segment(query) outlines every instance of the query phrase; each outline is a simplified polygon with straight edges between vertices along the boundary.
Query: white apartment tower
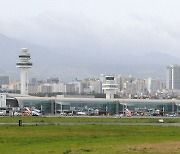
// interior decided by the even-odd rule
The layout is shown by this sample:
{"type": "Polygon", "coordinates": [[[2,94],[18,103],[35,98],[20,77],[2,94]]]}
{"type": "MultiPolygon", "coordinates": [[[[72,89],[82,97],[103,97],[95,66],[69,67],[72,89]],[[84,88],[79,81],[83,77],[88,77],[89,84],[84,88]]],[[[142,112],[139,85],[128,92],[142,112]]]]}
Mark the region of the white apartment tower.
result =
{"type": "Polygon", "coordinates": [[[167,67],[166,78],[166,88],[170,90],[180,90],[180,65],[172,65],[167,67]]]}
{"type": "Polygon", "coordinates": [[[22,48],[19,55],[19,60],[16,64],[16,67],[19,68],[20,68],[21,84],[21,94],[26,95],[28,94],[28,69],[32,67],[32,63],[29,61],[31,58],[29,52],[28,54],[28,49],[24,48],[22,48]]]}

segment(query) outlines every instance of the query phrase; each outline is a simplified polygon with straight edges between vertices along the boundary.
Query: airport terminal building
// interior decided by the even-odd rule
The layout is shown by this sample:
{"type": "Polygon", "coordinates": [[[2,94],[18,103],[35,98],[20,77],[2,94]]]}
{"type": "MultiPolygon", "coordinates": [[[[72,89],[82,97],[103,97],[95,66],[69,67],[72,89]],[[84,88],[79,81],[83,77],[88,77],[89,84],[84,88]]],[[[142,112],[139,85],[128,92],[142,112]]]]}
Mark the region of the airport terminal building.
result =
{"type": "Polygon", "coordinates": [[[42,110],[45,115],[53,115],[61,113],[74,113],[74,114],[78,112],[86,113],[86,115],[110,115],[123,114],[125,108],[129,109],[132,113],[142,112],[143,113],[147,113],[153,110],[158,110],[164,114],[172,113],[173,112],[178,114],[180,109],[179,107],[180,105],[180,100],[162,100],[140,99],[116,99],[94,98],[84,98],[80,97],[78,98],[62,97],[64,96],[58,97],[37,97],[25,95],[15,94],[1,94],[1,103],[0,110],[5,109],[10,112],[19,110],[24,107],[30,107],[30,108],[34,107],[38,109],[42,110]]]}

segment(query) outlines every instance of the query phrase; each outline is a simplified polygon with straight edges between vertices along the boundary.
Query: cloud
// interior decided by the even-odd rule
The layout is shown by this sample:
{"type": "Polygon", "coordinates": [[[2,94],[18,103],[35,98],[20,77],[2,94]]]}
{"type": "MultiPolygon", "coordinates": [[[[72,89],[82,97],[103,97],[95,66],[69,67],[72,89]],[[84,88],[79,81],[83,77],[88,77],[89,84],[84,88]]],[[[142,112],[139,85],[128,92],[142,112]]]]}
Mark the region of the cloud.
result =
{"type": "MultiPolygon", "coordinates": [[[[64,2],[59,5],[59,11],[55,6],[55,10],[49,9],[46,5],[46,9],[40,13],[27,16],[13,16],[5,18],[0,18],[1,25],[0,26],[1,32],[11,37],[15,37],[21,39],[45,46],[61,48],[66,48],[74,50],[78,54],[82,54],[83,52],[90,53],[95,53],[99,55],[104,54],[114,54],[116,55],[124,53],[132,53],[137,54],[149,52],[154,52],[158,51],[166,53],[177,54],[180,56],[179,51],[180,47],[179,43],[180,35],[180,29],[179,31],[180,21],[173,9],[173,5],[166,1],[157,2],[153,1],[146,3],[142,1],[130,1],[126,2],[122,1],[114,1],[110,4],[106,1],[93,2],[86,4],[79,0],[76,5],[73,3],[74,7],[69,3],[64,2]],[[162,7],[160,9],[159,7],[161,3],[162,7]]],[[[178,7],[174,7],[176,11],[178,7]]],[[[52,4],[57,3],[57,1],[52,4]]]]}

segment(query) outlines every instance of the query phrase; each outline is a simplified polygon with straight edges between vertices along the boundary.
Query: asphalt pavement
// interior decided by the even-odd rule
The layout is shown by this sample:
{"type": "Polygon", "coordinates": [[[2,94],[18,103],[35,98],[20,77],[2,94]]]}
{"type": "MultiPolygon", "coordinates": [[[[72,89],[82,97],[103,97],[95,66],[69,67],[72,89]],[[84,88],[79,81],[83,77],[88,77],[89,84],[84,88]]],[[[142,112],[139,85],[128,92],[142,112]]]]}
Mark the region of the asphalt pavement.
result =
{"type": "MultiPolygon", "coordinates": [[[[179,128],[180,124],[180,123],[130,123],[114,122],[22,122],[22,125],[124,125],[128,126],[126,125],[133,126],[178,126],[179,128]]],[[[15,123],[16,122],[1,122],[0,125],[19,125],[19,122],[15,123]]]]}

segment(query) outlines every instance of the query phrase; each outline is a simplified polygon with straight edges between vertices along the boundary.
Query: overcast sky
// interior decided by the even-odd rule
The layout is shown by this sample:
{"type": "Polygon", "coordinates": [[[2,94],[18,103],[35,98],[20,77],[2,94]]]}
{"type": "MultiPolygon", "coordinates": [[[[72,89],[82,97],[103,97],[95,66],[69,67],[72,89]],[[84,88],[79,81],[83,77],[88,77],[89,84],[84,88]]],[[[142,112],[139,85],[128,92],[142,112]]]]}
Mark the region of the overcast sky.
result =
{"type": "Polygon", "coordinates": [[[29,1],[21,0],[0,0],[0,33],[1,33],[10,37],[16,38],[24,40],[45,46],[60,47],[74,49],[82,51],[92,51],[102,53],[110,52],[113,53],[128,53],[141,54],[149,52],[159,52],[171,54],[180,57],[180,0],[27,0],[29,1]]]}

